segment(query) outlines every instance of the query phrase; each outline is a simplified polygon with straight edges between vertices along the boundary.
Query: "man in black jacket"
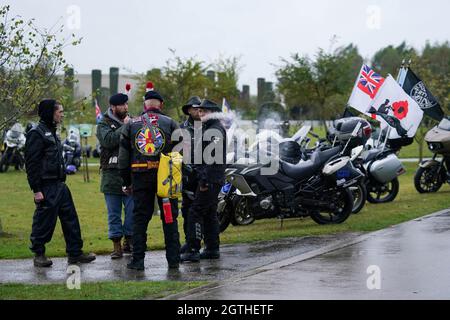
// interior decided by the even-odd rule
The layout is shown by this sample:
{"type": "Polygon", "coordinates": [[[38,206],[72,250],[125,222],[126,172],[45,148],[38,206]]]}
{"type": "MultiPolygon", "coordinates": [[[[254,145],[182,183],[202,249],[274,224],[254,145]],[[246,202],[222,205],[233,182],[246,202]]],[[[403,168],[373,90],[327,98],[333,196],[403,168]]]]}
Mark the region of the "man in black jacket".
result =
{"type": "MultiPolygon", "coordinates": [[[[153,214],[155,197],[157,190],[157,176],[160,154],[171,152],[175,144],[171,138],[175,130],[179,128],[178,123],[162,113],[163,99],[157,91],[149,91],[145,94],[144,111],[140,117],[132,118],[123,128],[119,150],[119,170],[122,176],[124,193],[133,194],[134,205],[133,228],[133,258],[127,266],[130,269],[143,270],[147,239],[147,228],[153,214]]],[[[177,199],[170,199],[171,214],[170,218],[164,215],[162,198],[158,198],[158,202],[161,213],[166,249],[166,257],[169,268],[179,268],[180,246],[177,220],[178,212],[178,204],[177,199]]]]}
{"type": "Polygon", "coordinates": [[[181,261],[197,262],[201,259],[217,259],[220,257],[219,246],[220,242],[219,237],[219,223],[217,215],[218,194],[224,182],[224,174],[226,166],[226,132],[220,120],[223,116],[220,107],[215,103],[209,100],[204,99],[199,106],[199,115],[202,122],[202,158],[200,163],[195,162],[194,168],[198,184],[193,202],[188,213],[188,247],[185,253],[181,254],[181,261]],[[205,247],[200,255],[201,241],[203,238],[205,247]]]}
{"type": "Polygon", "coordinates": [[[66,178],[63,159],[61,142],[56,133],[57,125],[61,123],[64,116],[62,105],[53,99],[45,99],[38,105],[38,113],[40,117],[40,122],[28,132],[25,148],[25,159],[27,176],[30,187],[33,191],[36,208],[33,218],[30,249],[35,254],[34,263],[35,267],[48,267],[52,265],[52,261],[45,256],[45,244],[51,240],[59,215],[66,244],[66,249],[69,264],[78,263],[88,263],[96,259],[94,254],[83,254],[82,248],[83,244],[78,217],[70,191],[65,183],[66,178]]]}
{"type": "Polygon", "coordinates": [[[181,129],[186,130],[186,138],[190,141],[183,141],[183,143],[187,144],[183,151],[187,151],[189,153],[184,156],[185,161],[184,161],[182,170],[183,180],[183,184],[182,203],[181,210],[183,218],[183,228],[185,235],[185,239],[186,243],[180,248],[180,253],[186,252],[188,239],[188,214],[194,199],[195,192],[198,186],[198,182],[195,175],[194,169],[194,162],[195,136],[194,131],[197,127],[201,128],[201,121],[198,113],[199,109],[195,107],[201,104],[201,99],[197,96],[192,96],[182,108],[183,113],[189,117],[180,125],[181,129]]]}

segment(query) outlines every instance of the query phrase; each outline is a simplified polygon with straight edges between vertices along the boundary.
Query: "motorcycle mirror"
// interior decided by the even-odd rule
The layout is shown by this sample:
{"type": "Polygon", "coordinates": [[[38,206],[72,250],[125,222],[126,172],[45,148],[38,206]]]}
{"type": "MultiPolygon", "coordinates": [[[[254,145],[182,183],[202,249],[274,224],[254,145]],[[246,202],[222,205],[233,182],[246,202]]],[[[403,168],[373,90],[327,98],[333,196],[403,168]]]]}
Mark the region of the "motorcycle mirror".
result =
{"type": "Polygon", "coordinates": [[[351,156],[351,161],[354,161],[362,152],[364,148],[361,144],[360,146],[358,146],[352,149],[351,156]]]}

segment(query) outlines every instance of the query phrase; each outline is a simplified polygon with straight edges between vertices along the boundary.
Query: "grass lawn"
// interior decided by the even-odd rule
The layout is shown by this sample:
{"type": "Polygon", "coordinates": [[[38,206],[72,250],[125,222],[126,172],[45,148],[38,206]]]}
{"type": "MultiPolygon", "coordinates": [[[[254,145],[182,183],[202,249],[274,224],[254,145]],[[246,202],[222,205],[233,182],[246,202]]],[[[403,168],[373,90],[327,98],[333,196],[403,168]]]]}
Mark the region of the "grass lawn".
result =
{"type": "Polygon", "coordinates": [[[151,299],[157,299],[166,296],[184,291],[206,284],[206,282],[186,282],[166,281],[144,282],[122,281],[118,282],[82,283],[80,290],[68,290],[65,284],[35,285],[13,284],[0,284],[0,300],[101,300],[112,300],[151,299]]]}
{"type": "MultiPolygon", "coordinates": [[[[277,238],[327,234],[333,233],[376,230],[450,207],[450,186],[445,184],[439,192],[432,194],[418,194],[413,185],[413,176],[417,166],[412,163],[406,163],[407,173],[400,177],[400,193],[393,203],[374,205],[368,203],[358,215],[352,215],[344,224],[320,226],[315,223],[310,219],[286,219],[281,230],[279,220],[273,219],[260,220],[249,226],[241,227],[230,226],[221,236],[221,243],[235,243],[268,240],[277,238]]],[[[25,173],[12,171],[0,175],[0,218],[6,235],[0,236],[0,259],[13,258],[28,258],[33,256],[28,248],[32,217],[34,208],[31,192],[27,183],[25,173]]],[[[107,216],[103,196],[99,190],[99,178],[98,169],[90,168],[91,182],[85,184],[81,173],[68,177],[68,184],[72,192],[80,219],[85,250],[101,254],[109,253],[112,248],[111,242],[107,237],[107,216]]],[[[154,216],[149,226],[148,237],[148,242],[150,249],[164,249],[164,244],[161,223],[158,216],[154,216]]],[[[59,222],[52,240],[47,247],[47,254],[52,257],[65,256],[65,246],[59,222]]],[[[181,226],[183,221],[179,221],[179,227],[182,239],[184,237],[181,226]]]]}

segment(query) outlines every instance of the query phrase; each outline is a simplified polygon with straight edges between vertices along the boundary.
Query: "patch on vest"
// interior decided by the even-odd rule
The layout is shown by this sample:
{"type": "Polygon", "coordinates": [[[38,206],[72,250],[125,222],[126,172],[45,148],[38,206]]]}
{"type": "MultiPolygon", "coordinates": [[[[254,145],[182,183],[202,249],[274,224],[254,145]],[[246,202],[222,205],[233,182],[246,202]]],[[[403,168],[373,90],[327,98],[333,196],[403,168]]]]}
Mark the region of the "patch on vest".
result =
{"type": "Polygon", "coordinates": [[[142,154],[146,156],[152,156],[159,155],[163,148],[165,144],[165,139],[164,134],[157,126],[152,126],[151,128],[145,127],[141,128],[137,133],[135,139],[135,145],[138,151],[142,154]]]}

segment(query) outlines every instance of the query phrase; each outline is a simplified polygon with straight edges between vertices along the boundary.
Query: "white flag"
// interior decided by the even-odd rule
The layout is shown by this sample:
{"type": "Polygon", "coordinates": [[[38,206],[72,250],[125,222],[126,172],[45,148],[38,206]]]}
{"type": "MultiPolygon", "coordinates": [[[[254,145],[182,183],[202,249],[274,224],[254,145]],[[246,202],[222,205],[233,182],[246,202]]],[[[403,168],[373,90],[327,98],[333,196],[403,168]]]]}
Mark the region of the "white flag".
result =
{"type": "Polygon", "coordinates": [[[370,106],[378,91],[382,85],[385,79],[378,74],[373,71],[370,67],[364,64],[361,69],[359,74],[356,80],[353,90],[348,102],[348,105],[354,108],[363,113],[367,113],[370,106]]]}
{"type": "Polygon", "coordinates": [[[377,115],[376,119],[381,121],[381,127],[384,128],[388,125],[392,127],[389,137],[389,139],[396,139],[402,137],[406,137],[413,138],[423,117],[423,112],[418,105],[400,86],[390,74],[385,80],[371,104],[369,111],[369,113],[377,115]]]}

